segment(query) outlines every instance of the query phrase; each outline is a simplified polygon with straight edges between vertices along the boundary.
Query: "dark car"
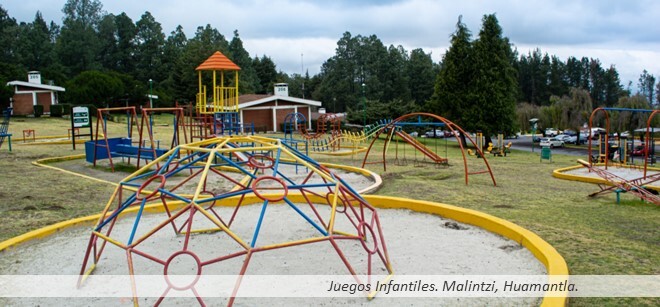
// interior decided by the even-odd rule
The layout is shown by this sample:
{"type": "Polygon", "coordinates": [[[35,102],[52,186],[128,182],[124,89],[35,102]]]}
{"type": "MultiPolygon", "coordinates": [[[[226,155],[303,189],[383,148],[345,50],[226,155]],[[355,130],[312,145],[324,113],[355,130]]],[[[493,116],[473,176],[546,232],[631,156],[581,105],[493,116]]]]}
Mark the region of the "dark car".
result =
{"type": "Polygon", "coordinates": [[[643,142],[641,145],[638,145],[632,150],[631,155],[636,156],[645,156],[646,154],[647,148],[643,142]]]}

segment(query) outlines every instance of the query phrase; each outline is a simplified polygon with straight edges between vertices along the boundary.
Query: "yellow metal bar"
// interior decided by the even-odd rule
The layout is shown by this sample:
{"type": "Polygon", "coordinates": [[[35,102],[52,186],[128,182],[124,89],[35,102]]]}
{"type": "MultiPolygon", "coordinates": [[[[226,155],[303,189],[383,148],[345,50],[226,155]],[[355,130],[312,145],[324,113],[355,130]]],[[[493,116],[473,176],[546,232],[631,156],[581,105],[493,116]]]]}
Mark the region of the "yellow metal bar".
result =
{"type": "MultiPolygon", "coordinates": [[[[191,230],[190,232],[191,234],[198,233],[211,233],[215,232],[224,231],[220,228],[206,228],[208,229],[203,229],[191,230]]],[[[183,231],[179,233],[184,235],[188,233],[187,231],[183,231]]]]}
{"type": "Polygon", "coordinates": [[[245,248],[246,250],[250,250],[251,249],[249,245],[233,232],[225,226],[212,215],[210,214],[203,208],[197,204],[193,202],[192,204],[196,207],[198,211],[199,211],[203,214],[232,238],[239,244],[245,248]]]}
{"type": "Polygon", "coordinates": [[[211,165],[213,162],[215,158],[215,153],[217,150],[217,148],[214,148],[211,152],[207,159],[204,169],[201,174],[199,178],[199,182],[194,194],[193,193],[193,197],[192,201],[195,202],[199,199],[199,196],[202,190],[205,185],[207,176],[211,165]]]}
{"type": "Polygon", "coordinates": [[[117,246],[123,249],[126,249],[127,247],[121,243],[113,239],[108,237],[97,231],[92,231],[92,233],[103,239],[108,242],[112,243],[112,244],[117,246]]]}
{"type": "Polygon", "coordinates": [[[325,237],[318,237],[299,240],[280,243],[258,247],[261,250],[268,250],[273,249],[290,246],[295,245],[306,244],[310,243],[319,242],[327,239],[327,237],[323,236],[325,237]]]}
{"type": "Polygon", "coordinates": [[[331,235],[335,232],[333,231],[336,213],[337,202],[339,190],[339,185],[335,185],[334,195],[331,206],[332,207],[330,221],[328,225],[328,231],[329,235],[331,235]]]}
{"type": "Polygon", "coordinates": [[[233,108],[234,112],[238,112],[238,98],[239,80],[239,72],[237,71],[235,71],[235,91],[233,97],[233,108]]]}
{"type": "Polygon", "coordinates": [[[166,153],[153,160],[141,168],[141,169],[134,173],[123,179],[123,183],[124,182],[131,180],[131,179],[144,173],[150,171],[150,168],[158,163],[162,162],[164,160],[173,154],[174,149],[171,149],[166,153]]]}
{"type": "Polygon", "coordinates": [[[83,285],[88,277],[89,277],[96,267],[96,264],[94,263],[92,264],[91,264],[89,269],[84,272],[81,281],[80,279],[79,287],[83,285]]]}
{"type": "Polygon", "coordinates": [[[345,235],[346,236],[352,236],[356,237],[359,235],[357,234],[352,234],[347,232],[336,230],[335,231],[334,229],[333,234],[345,235]]]}
{"type": "Polygon", "coordinates": [[[213,100],[214,112],[218,110],[214,108],[218,107],[217,106],[217,101],[216,78],[216,70],[213,70],[213,100]]]}
{"type": "Polygon", "coordinates": [[[198,72],[198,79],[199,89],[197,98],[197,106],[198,112],[202,112],[202,102],[203,104],[202,95],[203,91],[202,80],[202,74],[201,70],[199,71],[198,72]]]}
{"type": "MultiPolygon", "coordinates": [[[[390,273],[381,283],[381,284],[385,284],[389,282],[390,278],[391,280],[394,274],[389,269],[388,267],[388,271],[390,271],[390,273]]],[[[372,300],[377,294],[380,291],[377,289],[368,294],[367,298],[368,300],[372,300]]]]}
{"type": "Polygon", "coordinates": [[[108,212],[110,207],[114,201],[120,189],[120,187],[118,184],[114,190],[114,191],[101,214],[95,225],[96,226],[100,225],[100,224],[103,220],[108,212]]]}

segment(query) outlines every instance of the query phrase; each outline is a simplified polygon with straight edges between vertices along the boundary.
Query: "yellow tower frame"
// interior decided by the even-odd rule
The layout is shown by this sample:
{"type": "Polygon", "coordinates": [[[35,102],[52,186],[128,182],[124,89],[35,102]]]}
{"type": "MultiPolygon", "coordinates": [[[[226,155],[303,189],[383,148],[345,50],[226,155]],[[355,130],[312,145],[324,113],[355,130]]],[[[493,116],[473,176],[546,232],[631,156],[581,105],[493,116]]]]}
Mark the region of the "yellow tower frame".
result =
{"type": "Polygon", "coordinates": [[[196,109],[199,114],[211,114],[219,112],[238,112],[238,97],[239,75],[240,67],[235,64],[219,51],[216,51],[214,54],[196,68],[198,75],[199,90],[196,96],[196,109]],[[206,85],[203,84],[202,71],[212,71],[212,96],[212,100],[208,101],[206,85]],[[231,86],[225,86],[225,72],[230,72],[234,71],[234,84],[231,86]],[[219,72],[220,81],[218,84],[218,70],[219,72]]]}

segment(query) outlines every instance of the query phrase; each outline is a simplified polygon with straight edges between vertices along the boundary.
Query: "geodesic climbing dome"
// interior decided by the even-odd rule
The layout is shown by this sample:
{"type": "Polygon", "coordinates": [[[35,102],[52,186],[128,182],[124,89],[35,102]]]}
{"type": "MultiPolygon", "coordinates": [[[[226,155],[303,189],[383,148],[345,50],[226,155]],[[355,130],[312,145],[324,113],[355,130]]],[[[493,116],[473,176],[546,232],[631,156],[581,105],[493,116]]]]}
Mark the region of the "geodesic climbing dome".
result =
{"type": "MultiPolygon", "coordinates": [[[[358,283],[367,283],[360,278],[392,271],[383,234],[376,210],[340,177],[329,169],[278,140],[254,136],[216,138],[178,146],[142,168],[119,183],[91,234],[80,273],[79,287],[84,282],[84,278],[103,265],[102,254],[106,248],[125,250],[127,270],[131,276],[140,274],[144,267],[156,267],[163,273],[163,292],[156,304],[163,302],[171,291],[191,291],[201,305],[204,299],[197,294],[199,277],[184,284],[174,282],[167,276],[185,272],[192,275],[219,274],[243,276],[249,268],[250,260],[257,254],[283,248],[298,246],[296,253],[305,252],[299,248],[314,248],[314,243],[331,245],[337,256],[337,265],[343,264],[358,283]],[[286,227],[277,232],[291,232],[293,241],[269,241],[266,233],[269,212],[268,207],[277,203],[291,208],[286,220],[286,227]],[[154,227],[140,222],[144,212],[152,209],[162,209],[162,220],[154,227]],[[241,207],[253,203],[262,206],[258,215],[246,216],[241,214],[241,207]],[[129,219],[131,227],[126,231],[112,231],[119,219],[129,219]],[[180,237],[176,244],[160,244],[161,237],[180,237]],[[238,232],[238,228],[249,230],[238,232]]],[[[228,304],[232,304],[242,281],[238,278],[228,304]]],[[[139,291],[133,282],[132,287],[136,303],[139,291]]]]}

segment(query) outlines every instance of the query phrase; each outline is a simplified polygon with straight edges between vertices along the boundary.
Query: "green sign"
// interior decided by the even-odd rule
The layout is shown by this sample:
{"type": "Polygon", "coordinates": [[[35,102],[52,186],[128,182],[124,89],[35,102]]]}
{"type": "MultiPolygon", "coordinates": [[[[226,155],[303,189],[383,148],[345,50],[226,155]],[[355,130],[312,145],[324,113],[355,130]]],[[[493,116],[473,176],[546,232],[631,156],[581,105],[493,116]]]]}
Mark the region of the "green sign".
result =
{"type": "Polygon", "coordinates": [[[90,125],[90,120],[89,111],[87,107],[74,107],[72,111],[72,117],[73,127],[76,128],[89,127],[90,125]]]}

